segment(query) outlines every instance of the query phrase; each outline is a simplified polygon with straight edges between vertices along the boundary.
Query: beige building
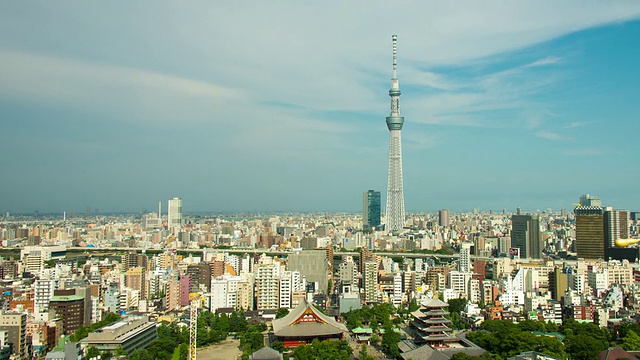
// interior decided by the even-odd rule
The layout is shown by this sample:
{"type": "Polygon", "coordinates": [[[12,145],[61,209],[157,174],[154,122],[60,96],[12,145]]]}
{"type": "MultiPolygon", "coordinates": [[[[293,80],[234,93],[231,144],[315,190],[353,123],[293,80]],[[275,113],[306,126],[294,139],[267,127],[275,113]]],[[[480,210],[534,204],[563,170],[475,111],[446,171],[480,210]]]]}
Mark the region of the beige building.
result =
{"type": "Polygon", "coordinates": [[[7,342],[12,344],[12,354],[24,359],[28,359],[28,351],[26,331],[27,315],[23,313],[8,313],[0,312],[0,331],[7,331],[7,342]]]}

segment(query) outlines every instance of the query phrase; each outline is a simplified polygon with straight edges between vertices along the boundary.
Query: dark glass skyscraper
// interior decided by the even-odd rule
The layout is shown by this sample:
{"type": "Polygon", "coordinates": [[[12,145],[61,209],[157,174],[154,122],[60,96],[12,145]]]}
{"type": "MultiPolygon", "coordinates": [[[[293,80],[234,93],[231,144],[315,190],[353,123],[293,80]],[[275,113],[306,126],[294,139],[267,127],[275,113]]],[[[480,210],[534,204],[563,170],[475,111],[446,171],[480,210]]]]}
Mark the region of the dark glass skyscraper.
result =
{"type": "Polygon", "coordinates": [[[520,249],[520,258],[531,258],[538,259],[542,258],[542,241],[540,229],[539,215],[523,215],[519,213],[512,215],[512,228],[511,247],[520,249]]]}
{"type": "Polygon", "coordinates": [[[363,193],[363,229],[370,229],[378,227],[381,223],[381,196],[379,191],[370,190],[363,193]]]}

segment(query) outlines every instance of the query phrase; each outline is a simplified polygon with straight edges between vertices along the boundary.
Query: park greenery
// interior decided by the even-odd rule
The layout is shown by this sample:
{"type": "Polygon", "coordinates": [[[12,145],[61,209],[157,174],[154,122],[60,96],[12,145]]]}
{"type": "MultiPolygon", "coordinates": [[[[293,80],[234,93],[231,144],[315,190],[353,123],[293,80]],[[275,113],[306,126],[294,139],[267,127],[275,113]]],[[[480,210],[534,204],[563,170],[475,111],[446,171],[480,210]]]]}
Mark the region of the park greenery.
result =
{"type": "MultiPolygon", "coordinates": [[[[267,330],[265,324],[254,325],[248,324],[242,310],[235,310],[230,315],[202,311],[199,315],[197,321],[197,331],[196,335],[197,347],[202,347],[217,343],[225,339],[231,334],[238,336],[245,355],[254,352],[263,346],[263,331],[267,330]]],[[[150,360],[154,359],[167,360],[186,360],[189,348],[189,330],[187,326],[181,326],[173,323],[160,325],[157,330],[158,338],[144,349],[136,350],[127,359],[136,360],[150,360]]]]}
{"type": "Polygon", "coordinates": [[[527,320],[516,324],[510,321],[502,320],[488,320],[482,323],[479,331],[468,333],[466,337],[490,353],[480,357],[474,357],[462,354],[454,356],[456,360],[489,359],[506,359],[523,352],[534,351],[559,359],[590,360],[598,359],[600,352],[612,346],[618,346],[616,340],[621,340],[620,346],[625,349],[630,350],[640,349],[640,336],[635,332],[640,330],[640,325],[633,323],[622,323],[619,328],[620,339],[614,334],[605,328],[601,328],[592,323],[581,323],[573,319],[568,319],[560,326],[550,322],[546,323],[539,321],[527,320]],[[542,336],[537,336],[534,332],[546,333],[542,336]]]}
{"type": "Polygon", "coordinates": [[[403,322],[403,318],[397,315],[398,312],[394,306],[390,304],[382,303],[384,304],[376,304],[370,307],[365,305],[360,309],[355,309],[343,314],[342,315],[348,329],[351,330],[357,327],[365,326],[373,329],[374,333],[382,329],[384,333],[381,338],[375,335],[370,340],[375,344],[380,338],[381,342],[380,345],[384,353],[390,357],[395,358],[399,356],[399,350],[397,344],[401,339],[399,334],[394,330],[396,326],[403,322]]]}
{"type": "Polygon", "coordinates": [[[335,360],[347,360],[351,359],[352,350],[347,341],[343,340],[337,341],[319,341],[315,338],[311,344],[303,345],[296,347],[292,352],[293,359],[300,360],[330,359],[335,360]]]}

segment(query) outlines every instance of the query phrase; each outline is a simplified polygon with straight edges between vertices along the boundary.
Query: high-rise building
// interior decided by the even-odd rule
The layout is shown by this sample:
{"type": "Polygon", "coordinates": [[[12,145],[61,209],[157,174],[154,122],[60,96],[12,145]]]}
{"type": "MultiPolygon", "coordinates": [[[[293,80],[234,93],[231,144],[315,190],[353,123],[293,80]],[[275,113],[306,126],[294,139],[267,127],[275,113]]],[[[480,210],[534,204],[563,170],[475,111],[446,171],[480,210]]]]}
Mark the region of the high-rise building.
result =
{"type": "Polygon", "coordinates": [[[74,295],[66,295],[68,293],[74,293],[74,291],[61,290],[60,292],[65,295],[54,295],[51,299],[49,305],[50,310],[63,320],[63,332],[65,335],[69,335],[73,333],[82,326],[89,325],[84,323],[85,305],[84,299],[82,296],[74,295]]]}
{"type": "Polygon", "coordinates": [[[280,266],[273,264],[261,264],[257,269],[257,285],[256,287],[257,291],[256,298],[258,310],[277,309],[279,304],[279,286],[280,266]]]}
{"type": "Polygon", "coordinates": [[[368,304],[376,303],[377,301],[378,270],[378,262],[368,261],[364,263],[363,283],[364,293],[364,301],[368,304]]]}
{"type": "Polygon", "coordinates": [[[187,273],[190,277],[190,292],[201,292],[204,291],[200,289],[204,288],[207,292],[210,288],[212,275],[211,265],[207,263],[201,262],[202,263],[192,264],[188,265],[187,269],[187,273]]]}
{"type": "Polygon", "coordinates": [[[168,201],[168,229],[176,228],[180,228],[182,225],[183,216],[182,218],[182,199],[178,197],[174,197],[174,198],[168,201]]]}
{"type": "Polygon", "coordinates": [[[293,271],[298,271],[302,277],[306,279],[307,283],[317,283],[317,287],[314,289],[318,292],[327,293],[328,280],[327,267],[327,260],[325,251],[319,250],[305,250],[292,253],[287,257],[287,269],[293,271]]]}
{"type": "Polygon", "coordinates": [[[389,166],[387,196],[386,213],[386,230],[389,232],[398,232],[403,229],[405,221],[405,213],[403,184],[401,135],[404,119],[400,114],[400,109],[399,100],[401,93],[397,76],[397,35],[392,35],[393,49],[393,70],[392,85],[389,94],[391,98],[391,111],[390,116],[386,117],[386,122],[390,133],[389,154],[389,166]]]}
{"type": "Polygon", "coordinates": [[[576,228],[576,250],[578,258],[593,259],[605,259],[604,221],[603,214],[603,208],[599,206],[579,206],[574,210],[575,214],[576,228]]]}
{"type": "Polygon", "coordinates": [[[604,227],[605,243],[607,248],[611,248],[615,247],[615,239],[624,239],[629,238],[629,221],[630,215],[628,210],[615,210],[609,207],[604,209],[604,227]]]}
{"type": "Polygon", "coordinates": [[[26,313],[0,312],[0,331],[7,331],[7,343],[12,344],[11,349],[11,353],[20,359],[27,359],[29,355],[29,350],[26,333],[27,315],[26,313]]]}
{"type": "Polygon", "coordinates": [[[448,227],[450,223],[450,220],[449,211],[445,209],[441,209],[438,213],[439,217],[439,226],[446,227],[448,227]]]}
{"type": "Polygon", "coordinates": [[[471,271],[471,257],[470,259],[471,251],[471,246],[474,244],[467,242],[461,244],[460,251],[460,256],[458,266],[458,270],[461,272],[467,272],[471,271]]]}
{"type": "Polygon", "coordinates": [[[512,215],[512,224],[511,247],[520,249],[520,257],[538,259],[542,258],[542,241],[540,229],[539,215],[524,215],[519,213],[512,215]]]}
{"type": "Polygon", "coordinates": [[[378,227],[381,223],[381,216],[380,218],[381,210],[381,196],[379,191],[369,190],[363,193],[363,229],[370,229],[378,227]]]}

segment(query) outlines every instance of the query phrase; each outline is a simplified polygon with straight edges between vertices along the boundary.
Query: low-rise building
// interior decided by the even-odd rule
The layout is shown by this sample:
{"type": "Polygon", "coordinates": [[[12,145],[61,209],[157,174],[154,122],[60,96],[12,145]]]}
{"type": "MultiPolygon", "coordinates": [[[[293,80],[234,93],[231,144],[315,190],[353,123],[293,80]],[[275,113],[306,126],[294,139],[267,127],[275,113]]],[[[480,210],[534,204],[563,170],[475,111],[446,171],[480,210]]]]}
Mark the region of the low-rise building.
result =
{"type": "Polygon", "coordinates": [[[147,316],[129,316],[113,324],[101,328],[91,333],[84,339],[80,341],[88,347],[93,346],[102,351],[113,351],[120,347],[130,355],[134,350],[144,348],[157,338],[156,323],[150,322],[147,316]]]}

